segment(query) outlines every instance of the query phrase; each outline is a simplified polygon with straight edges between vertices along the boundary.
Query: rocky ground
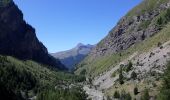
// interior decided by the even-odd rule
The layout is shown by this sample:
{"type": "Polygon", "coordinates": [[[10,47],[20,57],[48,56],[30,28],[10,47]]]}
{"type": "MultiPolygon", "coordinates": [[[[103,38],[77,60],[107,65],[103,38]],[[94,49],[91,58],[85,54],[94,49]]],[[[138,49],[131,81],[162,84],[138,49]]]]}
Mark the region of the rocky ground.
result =
{"type": "Polygon", "coordinates": [[[89,96],[88,98],[91,98],[93,100],[103,100],[105,98],[103,93],[101,92],[103,91],[98,90],[93,87],[88,86],[90,85],[85,85],[83,88],[89,96]]]}

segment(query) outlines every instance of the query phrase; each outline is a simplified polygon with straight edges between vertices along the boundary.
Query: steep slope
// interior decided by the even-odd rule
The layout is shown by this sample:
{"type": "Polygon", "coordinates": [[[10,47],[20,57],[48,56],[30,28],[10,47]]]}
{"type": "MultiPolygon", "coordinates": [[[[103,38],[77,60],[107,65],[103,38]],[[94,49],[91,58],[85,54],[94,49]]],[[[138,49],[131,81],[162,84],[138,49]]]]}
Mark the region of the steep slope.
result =
{"type": "MultiPolygon", "coordinates": [[[[4,55],[8,55],[16,57],[23,60],[27,60],[31,59],[41,63],[44,64],[49,65],[55,67],[53,68],[65,69],[63,65],[57,60],[53,58],[53,57],[49,55],[47,50],[45,46],[38,40],[35,33],[35,29],[24,21],[23,19],[23,15],[22,13],[14,3],[13,1],[9,0],[8,1],[8,3],[2,6],[0,6],[0,54],[4,55]]],[[[0,2],[1,4],[4,2],[0,2]]]]}
{"type": "Polygon", "coordinates": [[[89,45],[85,45],[81,43],[79,43],[76,47],[70,50],[56,53],[52,53],[51,55],[58,59],[60,59],[60,60],[62,63],[63,64],[69,69],[70,69],[70,70],[74,68],[74,66],[84,59],[91,51],[95,46],[88,44],[89,45]]]}
{"type": "MultiPolygon", "coordinates": [[[[105,73],[100,77],[96,78],[96,79],[94,82],[95,85],[99,86],[98,89],[105,89],[107,94],[111,96],[113,95],[115,91],[119,91],[120,92],[123,90],[130,93],[132,97],[137,98],[143,98],[141,97],[145,90],[146,89],[148,89],[148,91],[153,100],[158,100],[156,99],[159,93],[159,88],[162,87],[162,75],[166,69],[167,60],[168,62],[170,59],[170,54],[169,56],[170,50],[170,41],[168,41],[160,46],[161,47],[155,47],[146,52],[140,54],[140,53],[135,52],[132,56],[121,62],[119,64],[109,71],[105,73]],[[120,69],[122,69],[123,77],[123,79],[122,79],[124,83],[122,84],[119,83],[120,77],[120,69]],[[133,92],[135,87],[137,87],[139,93],[135,94],[133,92]],[[129,66],[129,70],[127,70],[129,65],[129,62],[133,63],[132,64],[131,69],[129,66]]],[[[170,30],[168,29],[170,24],[169,24],[165,30],[161,32],[169,32],[165,34],[169,34],[170,30]],[[164,31],[167,30],[169,31],[164,31]]],[[[169,100],[167,99],[159,99],[162,100],[169,100]]],[[[162,33],[159,34],[163,35],[162,33]]],[[[166,95],[169,96],[169,94],[166,95]]],[[[170,36],[169,39],[170,40],[170,36]]]]}
{"type": "MultiPolygon", "coordinates": [[[[89,55],[89,56],[85,58],[85,60],[81,62],[78,66],[78,71],[77,69],[76,73],[79,73],[84,70],[88,70],[87,71],[88,76],[96,76],[106,71],[113,66],[114,66],[122,60],[129,56],[130,55],[136,50],[140,51],[140,52],[144,51],[144,50],[154,46],[155,45],[146,46],[141,51],[139,49],[135,49],[134,51],[126,50],[130,47],[134,49],[136,45],[147,39],[152,37],[156,34],[160,32],[170,20],[169,17],[170,10],[168,9],[170,6],[169,0],[144,0],[142,3],[133,9],[117,23],[117,24],[102,41],[100,41],[97,45],[92,51],[89,55]]],[[[154,41],[157,42],[163,42],[161,41],[154,41]]]]}
{"type": "Polygon", "coordinates": [[[80,74],[85,71],[87,76],[89,80],[89,85],[84,86],[84,90],[88,93],[93,100],[99,100],[95,98],[111,100],[117,99],[124,100],[169,100],[169,74],[166,73],[169,72],[169,67],[167,70],[167,63],[170,59],[170,0],[144,0],[141,4],[137,6],[133,9],[125,16],[121,19],[118,23],[109,33],[109,35],[102,40],[83,61],[79,64],[75,73],[80,74]],[[163,88],[161,92],[159,88],[163,88]],[[162,79],[163,74],[165,78],[162,79]],[[157,95],[161,93],[163,95],[157,95]]]}

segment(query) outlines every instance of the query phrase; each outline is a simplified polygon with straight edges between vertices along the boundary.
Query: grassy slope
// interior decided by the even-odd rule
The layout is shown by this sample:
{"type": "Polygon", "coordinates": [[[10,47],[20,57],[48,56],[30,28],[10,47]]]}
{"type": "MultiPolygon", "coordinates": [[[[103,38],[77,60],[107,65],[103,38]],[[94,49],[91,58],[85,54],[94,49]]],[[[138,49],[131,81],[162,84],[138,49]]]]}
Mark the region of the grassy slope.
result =
{"type": "MultiPolygon", "coordinates": [[[[79,74],[83,69],[86,69],[87,71],[87,75],[90,76],[94,77],[105,71],[110,70],[108,69],[114,67],[117,63],[123,60],[134,53],[135,52],[144,52],[148,50],[157,45],[158,42],[162,42],[163,43],[169,40],[170,40],[170,33],[169,35],[170,30],[166,27],[170,27],[169,23],[167,26],[163,26],[162,28],[164,28],[163,30],[153,37],[149,38],[142,42],[134,45],[128,49],[123,51],[122,52],[113,54],[109,56],[104,56],[96,59],[91,62],[93,63],[88,63],[90,62],[90,58],[89,56],[83,61],[85,62],[81,62],[79,67],[76,71],[75,73],[79,74]],[[121,53],[121,57],[120,55],[121,53]]],[[[139,5],[130,11],[126,16],[131,16],[138,15],[140,14],[136,12],[140,12],[142,15],[142,12],[153,10],[156,7],[160,6],[160,4],[165,3],[169,0],[158,0],[160,1],[154,0],[146,0],[139,5]],[[148,3],[146,6],[146,2],[148,3]],[[142,10],[144,11],[139,11],[142,10]]],[[[164,15],[165,11],[161,11],[163,12],[158,16],[153,19],[149,23],[147,22],[140,23],[142,24],[141,27],[146,29],[146,27],[148,27],[150,25],[156,24],[159,17],[164,15]]]]}
{"type": "Polygon", "coordinates": [[[141,4],[135,7],[129,12],[128,12],[126,16],[127,16],[131,17],[129,16],[141,15],[145,13],[145,12],[149,12],[154,10],[154,9],[158,7],[162,4],[167,2],[170,0],[144,0],[141,4]]]}
{"type": "MultiPolygon", "coordinates": [[[[164,29],[154,36],[150,38],[149,38],[142,42],[134,45],[128,49],[124,51],[121,52],[119,53],[113,54],[109,56],[100,58],[101,59],[97,59],[91,64],[83,66],[82,69],[84,68],[88,68],[86,69],[89,70],[89,73],[87,73],[93,76],[96,76],[101,73],[107,70],[111,67],[114,67],[117,63],[131,55],[135,52],[136,52],[140,53],[145,52],[154,47],[157,46],[158,42],[164,43],[165,42],[170,40],[170,24],[169,24],[167,25],[166,25],[164,29]],[[121,53],[121,57],[120,54],[121,53]]],[[[77,73],[80,73],[78,72],[82,70],[80,69],[81,70],[77,70],[77,73]]]]}

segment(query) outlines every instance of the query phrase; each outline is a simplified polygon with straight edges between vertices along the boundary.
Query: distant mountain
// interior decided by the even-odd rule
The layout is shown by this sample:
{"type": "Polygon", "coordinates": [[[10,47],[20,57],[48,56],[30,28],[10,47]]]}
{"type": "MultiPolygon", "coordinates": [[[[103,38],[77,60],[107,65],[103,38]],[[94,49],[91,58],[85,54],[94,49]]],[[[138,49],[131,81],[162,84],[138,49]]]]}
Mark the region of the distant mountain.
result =
{"type": "Polygon", "coordinates": [[[19,9],[14,3],[13,1],[9,1],[9,2],[2,6],[0,6],[0,54],[3,55],[7,55],[11,56],[24,60],[33,60],[40,63],[47,65],[53,66],[55,68],[61,69],[65,69],[63,65],[61,64],[59,60],[57,60],[50,55],[49,55],[46,47],[40,42],[36,36],[35,31],[35,29],[23,20],[23,14],[19,9]]]}
{"type": "Polygon", "coordinates": [[[89,45],[85,45],[81,43],[80,42],[77,46],[70,50],[59,52],[50,54],[53,56],[58,59],[60,59],[60,60],[68,69],[72,69],[75,65],[76,64],[83,60],[91,51],[95,46],[93,45],[87,44],[89,45]]]}

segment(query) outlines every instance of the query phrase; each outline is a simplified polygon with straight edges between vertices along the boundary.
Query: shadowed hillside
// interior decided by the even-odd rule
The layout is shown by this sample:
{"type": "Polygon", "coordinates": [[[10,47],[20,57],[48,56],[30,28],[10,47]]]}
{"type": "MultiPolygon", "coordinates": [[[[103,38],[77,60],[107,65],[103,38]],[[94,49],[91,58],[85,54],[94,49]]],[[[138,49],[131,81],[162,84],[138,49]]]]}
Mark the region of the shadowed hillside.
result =
{"type": "Polygon", "coordinates": [[[40,63],[52,66],[59,69],[65,69],[65,68],[60,62],[49,55],[47,49],[37,38],[35,33],[35,29],[23,20],[23,15],[22,13],[14,3],[13,1],[9,0],[10,2],[4,5],[5,6],[0,6],[0,54],[3,55],[8,55],[16,57],[23,60],[34,60],[40,63]]]}

